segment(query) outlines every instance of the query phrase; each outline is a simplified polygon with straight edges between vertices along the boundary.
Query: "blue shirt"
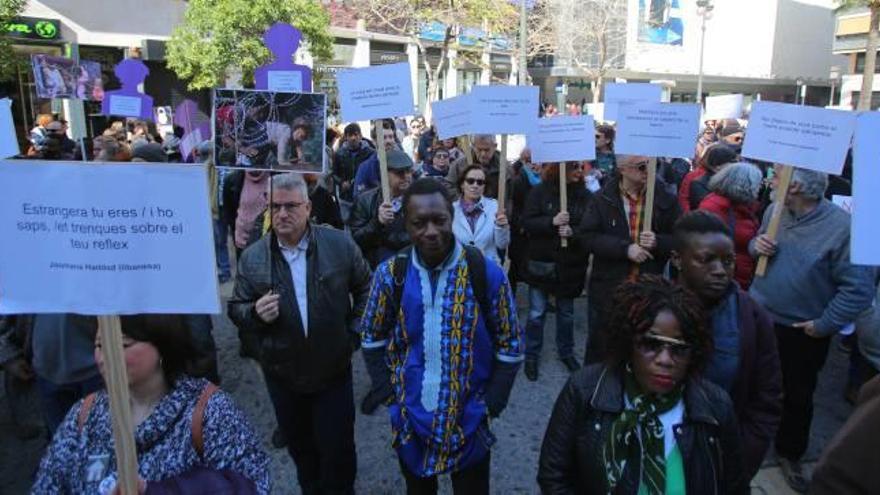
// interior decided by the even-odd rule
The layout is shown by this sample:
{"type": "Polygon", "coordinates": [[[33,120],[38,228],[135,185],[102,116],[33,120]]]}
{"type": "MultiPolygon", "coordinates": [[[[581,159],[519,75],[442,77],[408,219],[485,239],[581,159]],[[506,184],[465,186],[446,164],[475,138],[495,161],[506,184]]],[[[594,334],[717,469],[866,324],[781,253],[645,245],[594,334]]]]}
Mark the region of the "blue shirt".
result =
{"type": "Polygon", "coordinates": [[[459,470],[484,459],[494,440],[488,428],[487,411],[483,396],[496,359],[505,362],[517,362],[523,359],[523,336],[517,321],[514,301],[508,281],[501,268],[490,259],[485,259],[487,294],[492,313],[486,321],[473,292],[464,250],[457,242],[452,255],[434,269],[427,269],[414,251],[404,281],[400,311],[394,321],[386,323],[389,299],[394,297],[393,265],[397,257],[386,260],[378,266],[373,279],[370,295],[360,328],[364,348],[385,347],[391,370],[395,399],[389,408],[393,433],[393,443],[402,461],[411,472],[423,477],[459,470]]]}

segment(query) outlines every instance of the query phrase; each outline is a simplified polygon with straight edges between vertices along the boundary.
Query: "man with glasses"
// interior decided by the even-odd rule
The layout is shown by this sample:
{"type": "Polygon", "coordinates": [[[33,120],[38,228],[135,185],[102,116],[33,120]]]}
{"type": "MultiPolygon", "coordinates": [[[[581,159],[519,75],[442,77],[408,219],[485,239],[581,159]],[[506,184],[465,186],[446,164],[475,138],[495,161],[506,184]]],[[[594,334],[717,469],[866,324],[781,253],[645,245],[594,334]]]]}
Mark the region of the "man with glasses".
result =
{"type": "Polygon", "coordinates": [[[734,119],[724,120],[724,124],[719,133],[720,141],[726,144],[735,150],[737,154],[740,154],[742,149],[745,133],[745,129],[734,119]]]}
{"type": "Polygon", "coordinates": [[[349,222],[352,236],[373,268],[386,259],[411,243],[404,225],[402,210],[402,196],[413,180],[413,161],[401,150],[393,149],[387,152],[387,166],[391,198],[383,198],[381,186],[360,194],[356,199],[349,222]]]}
{"type": "Polygon", "coordinates": [[[356,337],[357,319],[364,309],[369,291],[370,271],[358,248],[347,234],[334,228],[310,224],[311,205],[306,184],[298,174],[283,174],[272,177],[272,198],[270,204],[272,231],[244,251],[240,259],[233,296],[228,303],[228,314],[241,331],[259,336],[260,347],[258,356],[281,431],[286,438],[288,450],[297,468],[298,480],[303,493],[354,493],[356,462],[354,439],[354,407],[351,359],[356,337]]]}
{"type": "Polygon", "coordinates": [[[639,274],[661,274],[672,249],[672,228],[681,213],[676,199],[662,187],[655,187],[654,205],[646,205],[647,168],[650,159],[643,156],[617,155],[617,176],[608,181],[596,195],[579,226],[594,257],[589,284],[589,338],[586,354],[586,363],[596,363],[604,358],[603,329],[611,310],[610,295],[619,284],[626,280],[635,280],[639,274]],[[647,208],[653,208],[652,230],[645,230],[643,224],[647,208]]]}

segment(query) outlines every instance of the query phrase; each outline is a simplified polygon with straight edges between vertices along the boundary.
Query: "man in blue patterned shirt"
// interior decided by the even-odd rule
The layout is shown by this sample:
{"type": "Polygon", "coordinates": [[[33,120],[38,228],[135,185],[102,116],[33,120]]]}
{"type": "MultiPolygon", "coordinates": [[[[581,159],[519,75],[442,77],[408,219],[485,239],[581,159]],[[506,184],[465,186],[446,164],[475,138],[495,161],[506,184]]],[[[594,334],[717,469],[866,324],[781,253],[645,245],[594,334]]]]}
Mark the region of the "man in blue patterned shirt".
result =
{"type": "Polygon", "coordinates": [[[379,265],[374,276],[367,306],[360,325],[363,346],[374,387],[389,383],[393,393],[390,409],[394,446],[397,450],[408,493],[437,493],[437,474],[451,473],[454,493],[489,494],[490,449],[495,440],[489,429],[489,417],[497,417],[504,408],[523,355],[523,336],[517,322],[514,300],[506,276],[497,264],[454,240],[452,230],[453,208],[445,188],[435,180],[421,179],[410,186],[403,199],[406,228],[414,246],[379,265]]]}

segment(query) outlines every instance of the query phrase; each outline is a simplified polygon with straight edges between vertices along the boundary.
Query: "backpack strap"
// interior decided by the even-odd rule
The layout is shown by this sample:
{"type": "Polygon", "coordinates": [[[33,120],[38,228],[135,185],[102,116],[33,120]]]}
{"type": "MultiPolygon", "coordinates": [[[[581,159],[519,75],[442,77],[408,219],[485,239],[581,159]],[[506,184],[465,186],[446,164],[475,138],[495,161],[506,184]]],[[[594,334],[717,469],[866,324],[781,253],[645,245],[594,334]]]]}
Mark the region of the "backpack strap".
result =
{"type": "Polygon", "coordinates": [[[97,392],[92,392],[86,396],[83,400],[81,407],[78,413],[77,420],[77,428],[80,433],[83,429],[97,396],[97,392]]]}
{"type": "Polygon", "coordinates": [[[492,318],[491,308],[489,303],[486,273],[486,263],[485,258],[482,253],[478,248],[471,246],[463,246],[465,251],[465,256],[468,267],[468,271],[471,276],[471,282],[474,294],[487,325],[494,325],[492,318]]]}
{"type": "Polygon", "coordinates": [[[393,283],[394,281],[393,292],[393,301],[394,305],[392,314],[396,317],[401,306],[404,284],[409,265],[411,247],[407,247],[398,252],[395,256],[392,267],[393,283]]]}
{"type": "Polygon", "coordinates": [[[217,385],[209,382],[204,388],[201,393],[192,414],[191,427],[191,439],[194,449],[200,458],[203,457],[204,449],[203,427],[204,423],[205,411],[208,402],[211,397],[219,388],[217,385]]]}

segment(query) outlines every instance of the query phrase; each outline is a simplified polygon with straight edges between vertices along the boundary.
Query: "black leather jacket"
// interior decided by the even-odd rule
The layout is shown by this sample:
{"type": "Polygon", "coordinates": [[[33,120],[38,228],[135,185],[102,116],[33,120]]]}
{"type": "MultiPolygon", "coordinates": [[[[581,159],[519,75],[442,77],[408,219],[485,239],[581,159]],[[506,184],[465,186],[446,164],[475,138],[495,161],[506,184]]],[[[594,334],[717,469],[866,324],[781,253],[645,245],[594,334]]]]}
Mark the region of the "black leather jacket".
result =
{"type": "MultiPolygon", "coordinates": [[[[598,364],[580,370],[571,376],[557,400],[544,438],[539,463],[538,482],[544,494],[608,494],[607,477],[602,455],[603,447],[613,421],[623,412],[624,400],[622,373],[619,369],[598,364]]],[[[686,385],[684,397],[685,409],[683,424],[675,426],[676,440],[683,458],[687,493],[704,495],[748,493],[748,482],[744,475],[736,422],[731,401],[723,390],[712,384],[698,378],[692,378],[686,385]]],[[[622,479],[613,493],[619,495],[638,494],[640,466],[634,465],[625,469],[622,479]]]]}
{"type": "Polygon", "coordinates": [[[367,302],[370,279],[370,271],[358,248],[346,233],[329,227],[310,225],[307,253],[308,337],[304,334],[298,318],[294,318],[295,301],[292,276],[288,264],[280,251],[274,234],[265,236],[245,250],[240,258],[233,296],[228,303],[228,315],[242,333],[256,334],[258,341],[258,359],[266,373],[288,385],[291,390],[301,393],[317,392],[331,385],[348,370],[356,339],[357,322],[367,302]],[[281,295],[279,318],[270,324],[264,323],[256,314],[254,303],[271,289],[281,295]]]}
{"type": "Polygon", "coordinates": [[[375,268],[382,261],[410,244],[409,234],[406,232],[402,209],[396,213],[394,221],[388,225],[382,225],[378,218],[378,209],[381,202],[381,188],[375,188],[359,195],[355,201],[349,221],[352,237],[363,252],[371,267],[375,268]]]}

